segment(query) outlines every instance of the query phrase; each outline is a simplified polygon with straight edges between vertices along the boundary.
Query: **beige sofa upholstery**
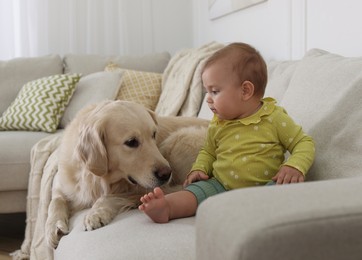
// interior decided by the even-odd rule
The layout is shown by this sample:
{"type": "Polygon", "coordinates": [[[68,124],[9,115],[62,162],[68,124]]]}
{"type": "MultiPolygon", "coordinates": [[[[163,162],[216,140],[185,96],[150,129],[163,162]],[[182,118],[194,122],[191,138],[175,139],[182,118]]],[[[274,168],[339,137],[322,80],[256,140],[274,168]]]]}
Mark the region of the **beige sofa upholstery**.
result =
{"type": "MultiPolygon", "coordinates": [[[[62,58],[58,55],[50,55],[42,57],[26,58],[19,58],[7,61],[0,61],[0,115],[9,107],[24,84],[33,80],[48,76],[65,73],[80,73],[84,76],[104,70],[109,63],[114,63],[125,69],[130,69],[153,72],[162,73],[170,59],[170,54],[165,52],[139,56],[111,56],[89,55],[70,54],[66,55],[62,58]]],[[[47,136],[51,135],[50,133],[29,131],[0,131],[0,213],[13,213],[26,211],[26,201],[30,168],[30,153],[31,149],[38,141],[47,136]]]]}

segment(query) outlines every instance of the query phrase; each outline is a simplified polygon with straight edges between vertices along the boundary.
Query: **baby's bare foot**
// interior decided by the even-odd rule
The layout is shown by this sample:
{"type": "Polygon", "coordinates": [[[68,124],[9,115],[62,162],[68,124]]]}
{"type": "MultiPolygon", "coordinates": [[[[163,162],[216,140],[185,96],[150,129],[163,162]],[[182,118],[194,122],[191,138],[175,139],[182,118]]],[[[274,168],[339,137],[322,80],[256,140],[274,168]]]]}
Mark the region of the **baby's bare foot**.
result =
{"type": "Polygon", "coordinates": [[[140,200],[143,204],[139,206],[139,209],[149,216],[154,222],[159,223],[167,223],[169,220],[169,213],[170,211],[168,203],[166,199],[163,191],[158,187],[156,187],[153,192],[144,195],[140,200]]]}

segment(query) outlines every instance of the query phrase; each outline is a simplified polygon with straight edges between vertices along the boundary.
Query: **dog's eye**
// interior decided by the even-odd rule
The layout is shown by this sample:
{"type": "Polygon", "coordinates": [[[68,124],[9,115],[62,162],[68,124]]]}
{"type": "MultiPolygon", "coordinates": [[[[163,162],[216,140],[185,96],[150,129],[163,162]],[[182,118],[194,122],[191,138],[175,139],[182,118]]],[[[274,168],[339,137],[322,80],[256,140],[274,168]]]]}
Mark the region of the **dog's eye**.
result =
{"type": "Polygon", "coordinates": [[[139,142],[136,138],[132,138],[128,140],[124,143],[124,144],[129,147],[132,148],[137,148],[139,146],[139,142]]]}
{"type": "Polygon", "coordinates": [[[153,132],[152,138],[155,139],[156,139],[156,132],[157,131],[153,132]]]}

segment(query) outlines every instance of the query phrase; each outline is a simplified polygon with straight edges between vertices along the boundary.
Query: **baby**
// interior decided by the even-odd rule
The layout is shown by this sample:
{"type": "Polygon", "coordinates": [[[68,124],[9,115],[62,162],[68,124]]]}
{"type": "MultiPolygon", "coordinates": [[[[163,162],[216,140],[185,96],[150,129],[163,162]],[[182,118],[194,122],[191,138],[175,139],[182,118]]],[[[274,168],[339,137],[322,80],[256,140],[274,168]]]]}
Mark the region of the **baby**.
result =
{"type": "Polygon", "coordinates": [[[207,93],[207,102],[214,115],[208,129],[206,141],[184,183],[184,190],[166,195],[159,187],[140,198],[142,204],[138,207],[156,223],[165,223],[172,219],[187,217],[195,215],[198,205],[208,197],[233,189],[263,185],[272,183],[283,184],[303,182],[305,175],[313,163],[315,152],[314,142],[311,137],[305,134],[300,126],[293,121],[282,107],[276,105],[276,101],[271,98],[263,98],[267,80],[267,68],[264,60],[257,50],[245,43],[232,43],[213,54],[207,61],[202,72],[202,81],[207,93]],[[287,150],[291,153],[286,161],[284,155],[287,150]]]}

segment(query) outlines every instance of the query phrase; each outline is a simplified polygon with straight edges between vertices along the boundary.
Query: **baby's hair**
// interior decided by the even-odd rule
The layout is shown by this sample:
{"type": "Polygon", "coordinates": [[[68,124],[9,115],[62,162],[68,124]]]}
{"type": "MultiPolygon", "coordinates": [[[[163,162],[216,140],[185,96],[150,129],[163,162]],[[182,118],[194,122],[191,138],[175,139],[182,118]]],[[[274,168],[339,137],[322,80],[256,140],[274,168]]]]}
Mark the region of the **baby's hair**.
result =
{"type": "Polygon", "coordinates": [[[265,62],[263,58],[257,50],[253,47],[245,43],[231,43],[225,47],[215,52],[206,62],[203,70],[215,62],[223,59],[227,59],[232,65],[232,69],[237,75],[241,84],[245,81],[249,81],[254,84],[255,90],[254,94],[262,96],[264,95],[265,89],[267,82],[267,67],[265,62]]]}

